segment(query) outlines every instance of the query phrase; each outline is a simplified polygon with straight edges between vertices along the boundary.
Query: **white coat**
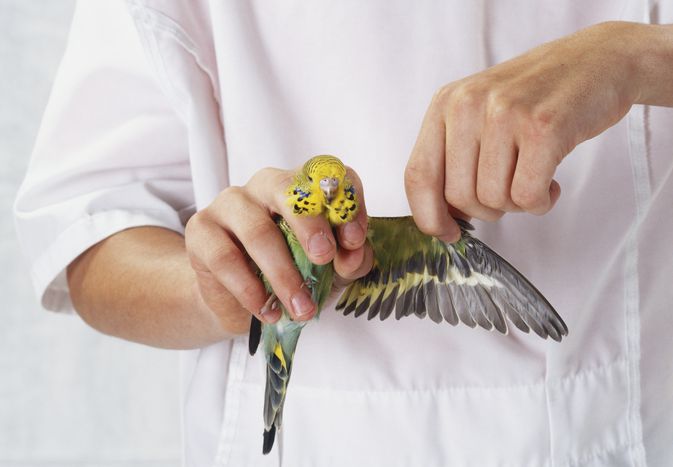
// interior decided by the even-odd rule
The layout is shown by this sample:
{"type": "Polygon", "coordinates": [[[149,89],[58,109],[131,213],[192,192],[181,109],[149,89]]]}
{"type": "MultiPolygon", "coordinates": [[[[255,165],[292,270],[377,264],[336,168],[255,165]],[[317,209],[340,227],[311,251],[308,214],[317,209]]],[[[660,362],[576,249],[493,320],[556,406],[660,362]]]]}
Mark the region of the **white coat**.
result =
{"type": "MultiPolygon", "coordinates": [[[[354,320],[325,309],[319,322],[306,327],[298,348],[284,416],[284,427],[270,456],[261,456],[264,364],[247,356],[245,336],[184,354],[182,389],[186,466],[490,466],[535,467],[673,465],[673,218],[670,207],[673,196],[673,115],[670,109],[635,107],[626,118],[599,136],[575,148],[556,173],[564,192],[557,206],[546,216],[508,215],[495,224],[477,223],[477,235],[509,259],[543,291],[567,322],[571,334],[561,345],[513,330],[508,336],[412,319],[384,322],[354,320]]],[[[371,215],[401,215],[409,212],[403,189],[403,170],[431,95],[442,85],[589,25],[609,19],[672,22],[673,4],[623,0],[483,2],[385,1],[189,2],[140,0],[124,3],[81,2],[27,176],[15,204],[18,229],[43,306],[54,311],[71,309],[64,272],[67,264],[88,247],[119,230],[139,225],[157,225],[180,231],[189,215],[208,204],[228,184],[241,184],[265,165],[292,168],[317,153],[335,153],[356,169],[364,181],[368,209],[371,215]]]]}

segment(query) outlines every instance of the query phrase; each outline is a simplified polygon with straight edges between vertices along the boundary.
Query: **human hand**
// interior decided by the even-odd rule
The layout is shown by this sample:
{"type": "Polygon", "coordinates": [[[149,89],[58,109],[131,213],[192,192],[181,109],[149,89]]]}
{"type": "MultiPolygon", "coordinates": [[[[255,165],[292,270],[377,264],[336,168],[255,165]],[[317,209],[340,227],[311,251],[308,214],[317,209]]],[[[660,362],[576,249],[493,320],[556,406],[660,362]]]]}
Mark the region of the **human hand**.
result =
{"type": "Polygon", "coordinates": [[[520,56],[443,87],[433,97],[405,172],[406,191],[414,218],[420,229],[448,241],[457,241],[461,232],[451,216],[470,216],[492,221],[511,211],[524,211],[539,215],[549,211],[560,197],[560,186],[553,178],[557,166],[576,145],[599,134],[620,120],[634,103],[671,102],[671,85],[660,85],[655,77],[663,71],[652,58],[650,50],[670,50],[670,28],[621,22],[609,22],[590,27],[570,36],[542,45],[520,56]]]}
{"type": "Polygon", "coordinates": [[[206,208],[195,214],[188,222],[185,234],[186,246],[191,265],[196,273],[195,296],[201,306],[205,306],[218,316],[224,328],[241,332],[246,329],[250,321],[248,311],[269,324],[280,318],[280,311],[277,307],[260,314],[268,296],[251,260],[258,266],[293,319],[308,320],[315,314],[316,308],[292,259],[283,236],[272,218],[279,214],[289,223],[311,261],[316,264],[325,264],[333,260],[337,274],[346,280],[352,280],[367,273],[371,267],[372,256],[370,247],[366,243],[367,219],[361,180],[352,170],[348,168],[348,175],[359,194],[360,208],[355,220],[336,229],[336,240],[327,221],[322,217],[300,217],[293,215],[287,203],[286,191],[294,179],[295,172],[269,168],[256,173],[244,187],[228,187],[206,208]],[[222,298],[232,294],[244,309],[234,309],[222,298]]]}

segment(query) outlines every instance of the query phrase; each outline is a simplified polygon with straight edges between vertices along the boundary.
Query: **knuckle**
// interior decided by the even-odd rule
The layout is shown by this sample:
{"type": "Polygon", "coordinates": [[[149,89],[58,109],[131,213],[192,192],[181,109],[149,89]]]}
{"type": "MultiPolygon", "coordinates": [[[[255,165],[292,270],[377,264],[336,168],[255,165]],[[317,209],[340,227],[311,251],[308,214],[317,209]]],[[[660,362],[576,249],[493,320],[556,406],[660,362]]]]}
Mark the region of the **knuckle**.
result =
{"type": "Polygon", "coordinates": [[[493,212],[490,221],[496,221],[503,217],[505,213],[504,211],[500,210],[493,212]]]}
{"type": "Polygon", "coordinates": [[[278,169],[270,167],[264,167],[253,174],[249,180],[246,184],[246,186],[262,183],[267,183],[270,178],[278,175],[278,169]]]}
{"type": "Polygon", "coordinates": [[[229,186],[220,193],[219,198],[224,206],[230,206],[245,203],[248,199],[248,197],[246,189],[240,186],[229,186]]]}
{"type": "Polygon", "coordinates": [[[505,92],[498,90],[494,90],[489,93],[486,108],[486,114],[489,121],[498,124],[503,124],[511,120],[512,113],[515,107],[513,99],[505,92]]]}
{"type": "Polygon", "coordinates": [[[422,217],[424,218],[415,219],[415,223],[416,223],[419,230],[424,233],[431,236],[440,236],[446,233],[446,227],[441,224],[440,220],[434,217],[432,218],[422,217]]]}
{"type": "Polygon", "coordinates": [[[268,219],[264,219],[253,223],[247,226],[244,230],[242,241],[248,240],[246,242],[253,246],[259,243],[265,244],[269,242],[270,237],[281,234],[275,224],[268,219]]]}
{"type": "MultiPolygon", "coordinates": [[[[278,180],[278,185],[284,188],[286,188],[291,185],[295,181],[296,173],[295,171],[289,171],[291,170],[283,171],[279,171],[275,169],[272,169],[274,172],[273,176],[278,180]]],[[[268,183],[269,179],[265,179],[263,183],[268,183]]]]}
{"type": "Polygon", "coordinates": [[[528,130],[528,136],[537,141],[553,141],[558,133],[561,123],[557,112],[547,109],[534,109],[528,119],[529,121],[527,126],[528,130]]]}
{"type": "Polygon", "coordinates": [[[239,249],[231,245],[223,245],[216,249],[211,251],[209,256],[206,260],[207,267],[214,273],[217,275],[235,268],[242,266],[242,255],[239,249]]]}
{"type": "Polygon", "coordinates": [[[479,86],[472,83],[465,83],[454,88],[448,101],[449,111],[451,114],[462,115],[473,113],[479,109],[483,102],[483,93],[479,86]]]}
{"type": "Polygon", "coordinates": [[[201,211],[193,215],[187,222],[185,226],[185,248],[193,268],[197,263],[203,268],[201,259],[200,257],[203,252],[203,241],[208,237],[208,230],[212,221],[208,217],[203,211],[201,211]]]}
{"type": "Polygon", "coordinates": [[[523,183],[519,183],[512,186],[511,198],[516,205],[527,211],[542,209],[546,204],[546,194],[523,183]]]}
{"type": "Polygon", "coordinates": [[[210,273],[210,269],[204,264],[198,256],[188,249],[187,252],[189,262],[192,269],[197,275],[206,274],[210,273]]]}
{"type": "Polygon", "coordinates": [[[474,216],[489,222],[493,222],[498,220],[504,215],[504,211],[500,210],[492,209],[484,209],[478,216],[474,216]]]}
{"type": "Polygon", "coordinates": [[[465,210],[475,204],[475,195],[458,184],[448,182],[445,184],[444,195],[447,203],[461,210],[465,210]]]}
{"type": "Polygon", "coordinates": [[[265,300],[265,295],[260,283],[254,280],[246,280],[241,284],[239,296],[243,302],[242,305],[247,309],[253,312],[258,312],[265,300]]]}
{"type": "Polygon", "coordinates": [[[477,200],[483,205],[492,209],[501,210],[505,209],[509,201],[507,194],[504,190],[499,188],[493,183],[482,183],[477,185],[477,200]]]}
{"type": "Polygon", "coordinates": [[[186,242],[189,243],[190,238],[193,237],[194,233],[199,231],[204,228],[205,224],[208,222],[205,217],[206,217],[203,211],[199,211],[190,217],[187,222],[185,226],[185,234],[186,242]]]}
{"type": "Polygon", "coordinates": [[[442,107],[446,105],[450,100],[451,96],[453,92],[454,86],[450,84],[441,87],[434,92],[431,102],[431,106],[436,107],[442,107]]]}
{"type": "Polygon", "coordinates": [[[474,204],[460,210],[465,213],[471,217],[491,222],[498,220],[505,212],[504,208],[497,208],[485,205],[476,200],[474,204]]]}
{"type": "Polygon", "coordinates": [[[413,160],[410,160],[405,168],[404,177],[405,188],[409,191],[423,185],[427,182],[427,176],[428,176],[426,168],[420,163],[413,160]]]}

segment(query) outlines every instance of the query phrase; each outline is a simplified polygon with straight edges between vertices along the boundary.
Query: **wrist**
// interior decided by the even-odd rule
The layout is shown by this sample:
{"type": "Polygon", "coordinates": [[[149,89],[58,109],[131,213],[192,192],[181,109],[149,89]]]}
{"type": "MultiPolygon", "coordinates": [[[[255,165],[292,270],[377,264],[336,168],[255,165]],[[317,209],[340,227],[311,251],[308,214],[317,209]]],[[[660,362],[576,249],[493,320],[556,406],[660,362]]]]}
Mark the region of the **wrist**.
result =
{"type": "Polygon", "coordinates": [[[628,46],[629,65],[624,76],[628,81],[627,85],[630,89],[632,104],[643,104],[669,106],[673,105],[673,85],[670,78],[673,74],[673,25],[658,25],[634,23],[627,23],[629,31],[626,35],[624,44],[628,46]]]}

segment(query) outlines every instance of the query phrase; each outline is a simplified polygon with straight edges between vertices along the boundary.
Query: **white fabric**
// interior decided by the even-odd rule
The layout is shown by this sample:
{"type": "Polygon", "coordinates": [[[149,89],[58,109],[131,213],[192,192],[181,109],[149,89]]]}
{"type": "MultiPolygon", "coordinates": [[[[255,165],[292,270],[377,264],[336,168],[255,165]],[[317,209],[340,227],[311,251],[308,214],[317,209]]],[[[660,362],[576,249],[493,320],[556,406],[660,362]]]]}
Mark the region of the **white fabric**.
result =
{"type": "MultiPolygon", "coordinates": [[[[564,192],[556,208],[546,216],[508,215],[496,224],[477,223],[477,234],[533,280],[566,319],[571,335],[560,345],[514,331],[508,336],[416,320],[370,322],[341,317],[330,310],[302,333],[284,415],[284,427],[270,456],[261,456],[263,365],[261,355],[250,359],[243,336],[183,355],[185,464],[189,466],[555,466],[668,466],[673,460],[673,317],[671,199],[673,195],[673,114],[670,109],[635,108],[628,117],[598,137],[577,147],[556,173],[564,192]]],[[[69,47],[44,123],[29,173],[16,204],[18,225],[45,308],[64,310],[70,307],[62,271],[79,252],[117,230],[143,224],[179,229],[194,203],[201,209],[227,184],[242,184],[262,166],[295,167],[314,153],[336,153],[357,170],[365,183],[367,207],[371,215],[399,215],[409,212],[403,189],[403,169],[431,95],[440,86],[516,55],[534,46],[601,21],[616,19],[644,21],[649,15],[647,1],[621,1],[420,2],[386,1],[358,2],[176,2],[129,1],[130,18],[122,4],[80,5],[69,47]],[[140,51],[144,49],[156,77],[155,82],[140,51]]],[[[671,4],[653,6],[654,20],[669,23],[673,17],[671,4]]]]}

